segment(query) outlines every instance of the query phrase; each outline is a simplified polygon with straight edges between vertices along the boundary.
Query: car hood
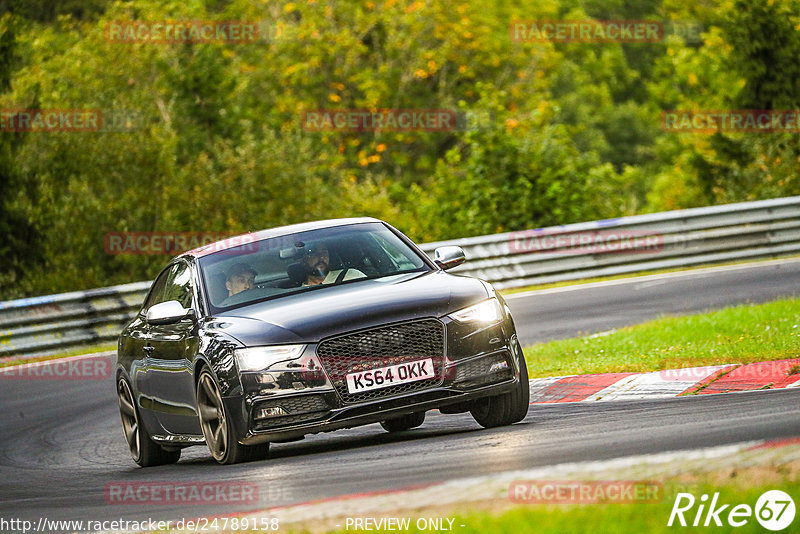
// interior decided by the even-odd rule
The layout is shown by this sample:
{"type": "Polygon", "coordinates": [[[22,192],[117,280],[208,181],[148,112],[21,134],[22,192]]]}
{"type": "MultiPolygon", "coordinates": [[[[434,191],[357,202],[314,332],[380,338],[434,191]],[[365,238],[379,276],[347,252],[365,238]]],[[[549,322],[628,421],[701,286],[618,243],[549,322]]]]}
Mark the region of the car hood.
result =
{"type": "Polygon", "coordinates": [[[301,293],[247,306],[219,314],[208,323],[210,328],[220,330],[247,346],[253,346],[280,343],[313,343],[332,335],[387,323],[426,317],[439,317],[489,297],[487,290],[482,281],[472,278],[447,274],[440,270],[420,274],[416,273],[374,280],[366,280],[301,293]]]}

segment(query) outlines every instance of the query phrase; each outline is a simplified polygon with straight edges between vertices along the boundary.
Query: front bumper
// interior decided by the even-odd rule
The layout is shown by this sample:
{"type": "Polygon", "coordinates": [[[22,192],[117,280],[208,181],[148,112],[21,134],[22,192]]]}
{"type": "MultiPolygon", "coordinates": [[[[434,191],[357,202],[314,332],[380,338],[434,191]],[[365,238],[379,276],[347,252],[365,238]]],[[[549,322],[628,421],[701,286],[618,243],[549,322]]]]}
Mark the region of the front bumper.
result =
{"type": "Polygon", "coordinates": [[[296,439],[306,434],[325,432],[377,422],[415,412],[439,408],[451,413],[469,410],[471,401],[511,391],[518,383],[521,349],[518,344],[512,323],[509,317],[499,323],[478,329],[443,320],[445,336],[443,351],[437,364],[437,377],[421,387],[407,388],[386,387],[383,394],[359,398],[344,391],[341,380],[332,382],[330,374],[321,371],[317,354],[318,345],[310,345],[302,358],[275,371],[241,374],[243,394],[224,398],[227,413],[232,414],[238,441],[246,445],[296,439]]]}
{"type": "MultiPolygon", "coordinates": [[[[253,445],[266,442],[291,440],[305,435],[354,427],[377,422],[415,412],[448,407],[462,404],[465,408],[454,411],[467,411],[469,402],[485,397],[497,395],[511,391],[517,385],[519,378],[514,377],[495,384],[475,388],[469,391],[462,391],[447,387],[434,388],[408,395],[384,399],[373,402],[333,409],[319,414],[303,414],[299,416],[290,416],[293,420],[278,427],[270,428],[261,428],[251,422],[241,428],[239,442],[246,445],[253,445]],[[300,423],[302,416],[310,416],[313,420],[300,423]]],[[[243,405],[241,396],[223,399],[228,410],[235,410],[243,405]]]]}
{"type": "Polygon", "coordinates": [[[452,413],[468,410],[471,402],[478,399],[505,393],[516,387],[519,380],[519,373],[512,352],[505,349],[453,362],[447,366],[445,378],[441,385],[413,392],[355,404],[343,404],[334,390],[319,390],[314,392],[275,396],[256,395],[249,397],[242,395],[224,398],[227,413],[238,413],[240,417],[235,417],[239,442],[246,445],[295,439],[310,434],[330,431],[373,423],[415,412],[439,408],[452,413]],[[256,418],[263,408],[281,407],[281,411],[286,414],[265,418],[256,418]]]}

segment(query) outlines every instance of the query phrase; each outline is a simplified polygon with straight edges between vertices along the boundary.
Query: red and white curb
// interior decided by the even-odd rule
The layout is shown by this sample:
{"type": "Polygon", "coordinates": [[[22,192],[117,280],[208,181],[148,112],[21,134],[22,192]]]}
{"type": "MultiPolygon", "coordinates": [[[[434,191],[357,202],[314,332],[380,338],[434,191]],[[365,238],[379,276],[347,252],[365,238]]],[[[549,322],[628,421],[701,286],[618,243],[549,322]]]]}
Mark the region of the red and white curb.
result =
{"type": "Polygon", "coordinates": [[[530,379],[530,404],[598,401],[602,402],[624,400],[669,398],[684,394],[708,394],[767,389],[800,388],[800,374],[796,370],[800,363],[800,358],[747,364],[731,364],[668,370],[645,373],[611,373],[530,379]]]}
{"type": "Polygon", "coordinates": [[[738,391],[745,391],[763,389],[774,389],[791,388],[800,386],[800,373],[795,372],[800,364],[800,358],[793,359],[755,363],[738,367],[720,378],[708,384],[698,394],[724,393],[738,391]],[[794,369],[795,374],[788,374],[794,369]]]}
{"type": "Polygon", "coordinates": [[[733,366],[723,365],[694,368],[671,370],[634,375],[618,382],[590,396],[589,400],[602,401],[624,400],[645,398],[652,399],[674,397],[689,390],[695,385],[708,379],[719,375],[733,368],[733,366]]]}

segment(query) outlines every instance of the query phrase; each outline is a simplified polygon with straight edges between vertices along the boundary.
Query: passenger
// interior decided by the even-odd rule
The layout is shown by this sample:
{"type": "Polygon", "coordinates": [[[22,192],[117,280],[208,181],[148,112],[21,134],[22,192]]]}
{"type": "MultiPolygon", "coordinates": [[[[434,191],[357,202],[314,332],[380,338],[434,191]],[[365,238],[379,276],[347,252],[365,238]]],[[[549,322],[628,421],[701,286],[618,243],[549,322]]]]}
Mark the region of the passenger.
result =
{"type": "Polygon", "coordinates": [[[232,267],[228,273],[225,285],[228,292],[228,296],[222,304],[224,305],[232,296],[255,287],[255,281],[256,271],[245,263],[237,263],[232,267]]]}

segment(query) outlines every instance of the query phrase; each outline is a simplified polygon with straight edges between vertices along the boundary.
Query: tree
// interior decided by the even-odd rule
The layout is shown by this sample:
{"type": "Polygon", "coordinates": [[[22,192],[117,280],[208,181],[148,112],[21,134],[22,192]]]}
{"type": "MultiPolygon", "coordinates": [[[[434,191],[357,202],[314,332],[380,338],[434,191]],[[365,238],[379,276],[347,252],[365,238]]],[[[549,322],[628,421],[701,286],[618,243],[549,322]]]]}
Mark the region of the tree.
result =
{"type": "MultiPolygon", "coordinates": [[[[41,259],[41,252],[39,235],[18,207],[16,200],[19,196],[27,193],[28,185],[21,180],[15,165],[15,157],[23,140],[23,134],[15,132],[0,132],[0,234],[3,238],[0,242],[0,285],[9,288],[2,293],[19,294],[30,280],[23,280],[31,267],[41,259]]],[[[6,92],[9,88],[17,60],[16,47],[16,22],[11,15],[0,15],[0,93],[6,92]]]]}

